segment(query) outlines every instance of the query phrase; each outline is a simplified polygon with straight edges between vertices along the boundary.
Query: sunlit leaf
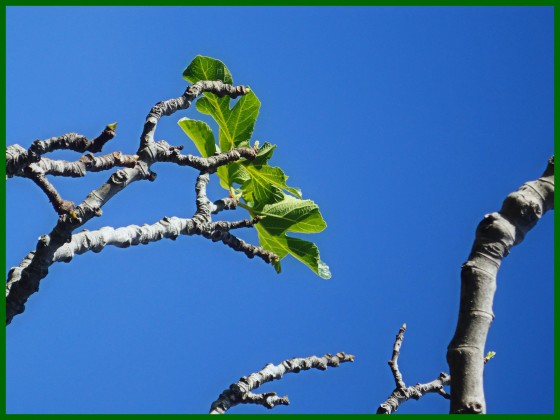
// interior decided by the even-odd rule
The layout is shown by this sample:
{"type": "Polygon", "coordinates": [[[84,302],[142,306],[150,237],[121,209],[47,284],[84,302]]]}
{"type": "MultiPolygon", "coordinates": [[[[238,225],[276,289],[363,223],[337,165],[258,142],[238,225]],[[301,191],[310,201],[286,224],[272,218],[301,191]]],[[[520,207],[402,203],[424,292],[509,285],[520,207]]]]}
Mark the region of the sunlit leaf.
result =
{"type": "Polygon", "coordinates": [[[187,135],[193,142],[202,156],[207,157],[213,155],[216,151],[216,146],[213,133],[209,125],[202,121],[193,120],[185,117],[180,119],[178,122],[179,125],[187,135]]]}
{"type": "MultiPolygon", "coordinates": [[[[317,205],[311,200],[303,200],[300,189],[288,186],[286,182],[288,178],[280,168],[268,165],[276,146],[266,142],[259,149],[255,158],[251,160],[243,159],[218,168],[217,172],[221,186],[235,196],[240,195],[244,201],[243,207],[249,211],[252,217],[261,216],[260,222],[255,225],[261,246],[275,253],[280,259],[272,264],[278,273],[282,270],[280,260],[289,254],[300,261],[322,278],[329,279],[331,275],[329,268],[320,258],[318,248],[314,243],[286,235],[290,232],[299,233],[316,233],[325,229],[326,225],[317,205]]],[[[210,128],[206,123],[185,118],[179,120],[179,125],[192,140],[202,156],[210,156],[217,151],[225,152],[237,147],[249,147],[251,138],[260,107],[260,102],[254,92],[250,92],[239,98],[232,107],[232,99],[227,96],[219,97],[214,94],[206,92],[196,101],[196,109],[203,114],[210,115],[219,127],[218,146],[210,128]]],[[[227,67],[220,61],[209,57],[197,56],[184,72],[183,77],[193,84],[201,80],[221,80],[225,83],[233,84],[233,79],[227,67]]]]}

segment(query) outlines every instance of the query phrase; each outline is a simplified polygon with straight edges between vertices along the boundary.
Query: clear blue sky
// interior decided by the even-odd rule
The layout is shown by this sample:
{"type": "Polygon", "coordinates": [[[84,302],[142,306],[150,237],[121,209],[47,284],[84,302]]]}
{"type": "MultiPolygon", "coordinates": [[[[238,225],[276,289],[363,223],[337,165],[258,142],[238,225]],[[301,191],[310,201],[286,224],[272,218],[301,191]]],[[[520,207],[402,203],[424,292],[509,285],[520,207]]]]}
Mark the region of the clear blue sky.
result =
{"type": "MultiPolygon", "coordinates": [[[[264,386],[262,390],[288,394],[293,404],[276,408],[274,413],[372,413],[395,387],[387,363],[399,325],[406,321],[408,327],[399,362],[407,384],[430,381],[447,368],[445,354],[457,321],[461,265],[469,254],[476,226],[484,214],[498,210],[507,194],[542,173],[553,150],[553,11],[552,7],[354,8],[194,8],[188,7],[50,8],[7,8],[7,144],[30,145],[32,141],[75,131],[94,138],[107,123],[118,121],[118,134],[103,151],[136,152],[145,116],[155,102],[180,95],[186,87],[181,72],[198,53],[225,61],[237,84],[249,84],[263,103],[253,138],[279,145],[271,164],[281,166],[304,195],[318,203],[329,228],[313,237],[334,276],[326,282],[288,256],[279,275],[268,265],[196,236],[125,249],[110,248],[54,265],[23,313],[7,329],[7,408],[9,413],[205,413],[219,393],[240,377],[287,358],[344,351],[356,355],[356,362],[323,372],[307,371],[264,386]]],[[[553,403],[553,214],[547,214],[521,245],[513,249],[499,271],[494,320],[486,349],[498,352],[484,374],[489,413],[552,413],[553,403]]],[[[194,170],[157,163],[157,182],[136,182],[108,203],[101,218],[90,221],[86,228],[152,223],[165,216],[189,217],[194,212],[194,170]]],[[[7,183],[7,267],[15,266],[53,226],[57,217],[43,193],[27,179],[10,179],[7,183]]],[[[78,202],[110,176],[105,172],[78,179],[52,179],[63,197],[78,202]]],[[[155,137],[196,150],[176,123],[180,117],[201,118],[194,108],[161,120],[155,137]]],[[[448,412],[448,402],[435,394],[401,406],[400,413],[448,412]]],[[[237,406],[231,413],[268,413],[263,407],[237,406]]],[[[210,198],[225,196],[214,178],[210,198]]],[[[77,153],[58,153],[49,156],[77,160],[77,153]]],[[[239,236],[255,242],[255,232],[246,230],[239,236]]],[[[245,218],[242,209],[226,217],[245,218]]]]}

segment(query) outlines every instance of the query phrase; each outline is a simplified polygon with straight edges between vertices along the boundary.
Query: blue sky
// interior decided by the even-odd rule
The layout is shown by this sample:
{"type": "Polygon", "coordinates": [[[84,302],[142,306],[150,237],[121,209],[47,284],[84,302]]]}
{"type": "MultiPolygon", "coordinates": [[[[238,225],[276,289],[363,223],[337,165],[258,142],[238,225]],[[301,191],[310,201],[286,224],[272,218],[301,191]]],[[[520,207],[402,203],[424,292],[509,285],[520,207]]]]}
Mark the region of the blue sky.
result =
{"type": "MultiPolygon", "coordinates": [[[[56,8],[8,7],[7,14],[7,143],[29,147],[32,141],[74,131],[94,138],[107,123],[118,121],[118,134],[103,151],[136,152],[145,116],[155,102],[180,95],[186,87],[181,72],[198,53],[220,59],[229,67],[236,84],[249,84],[262,103],[253,138],[279,145],[270,164],[282,167],[293,185],[318,204],[329,228],[311,237],[334,276],[326,282],[288,256],[279,275],[268,265],[196,236],[125,249],[110,248],[76,257],[70,264],[56,263],[21,315],[7,328],[7,410],[11,413],[205,413],[219,393],[240,377],[288,358],[344,351],[356,355],[356,362],[333,369],[291,374],[260,389],[289,395],[292,406],[275,408],[276,413],[372,413],[395,387],[387,364],[395,335],[404,321],[408,327],[399,362],[406,383],[428,382],[447,369],[445,354],[457,320],[461,266],[470,251],[476,226],[484,214],[499,210],[505,196],[525,182],[539,177],[553,151],[553,8],[530,7],[206,8],[182,7],[56,8]]],[[[505,261],[500,271],[487,349],[498,353],[485,370],[485,387],[489,413],[552,413],[553,407],[553,214],[549,213],[505,261]]],[[[194,212],[194,170],[157,163],[157,181],[133,183],[104,207],[103,217],[90,221],[86,228],[152,223],[165,216],[189,217],[194,212]]],[[[17,264],[53,226],[57,217],[43,193],[27,179],[10,179],[7,183],[7,268],[17,264]]],[[[78,202],[110,176],[105,171],[79,179],[52,179],[62,196],[78,202]]],[[[161,120],[155,137],[196,150],[175,122],[182,117],[205,119],[193,108],[161,120]]],[[[430,395],[402,406],[399,413],[446,413],[449,404],[439,396],[430,395]]],[[[263,407],[238,406],[231,413],[267,413],[263,407]]],[[[215,200],[225,195],[214,178],[208,193],[215,200]]],[[[256,233],[248,229],[238,235],[255,243],[256,233]]],[[[48,156],[76,160],[76,153],[59,153],[48,156]]],[[[242,208],[224,218],[245,218],[242,208]]]]}

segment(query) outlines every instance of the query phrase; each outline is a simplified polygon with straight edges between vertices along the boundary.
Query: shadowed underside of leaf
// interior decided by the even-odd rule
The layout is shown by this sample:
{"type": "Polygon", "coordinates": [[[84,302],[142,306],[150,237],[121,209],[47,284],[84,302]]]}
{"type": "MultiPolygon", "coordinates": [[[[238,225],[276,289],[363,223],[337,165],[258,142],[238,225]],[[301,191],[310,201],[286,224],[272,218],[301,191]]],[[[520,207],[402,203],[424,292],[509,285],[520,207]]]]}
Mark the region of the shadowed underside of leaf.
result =
{"type": "MultiPolygon", "coordinates": [[[[303,200],[299,189],[288,186],[286,182],[288,178],[280,168],[268,166],[268,162],[276,146],[265,142],[252,162],[243,160],[218,168],[217,172],[222,187],[241,195],[246,204],[241,205],[250,212],[252,217],[259,216],[263,219],[256,225],[260,243],[264,248],[273,252],[281,259],[289,254],[306,265],[322,278],[329,279],[331,275],[329,268],[320,258],[317,246],[311,242],[288,236],[286,232],[305,233],[316,233],[325,229],[326,224],[316,204],[310,200],[303,200]]],[[[219,128],[218,146],[210,127],[204,122],[183,118],[179,121],[179,125],[195,145],[202,156],[207,157],[218,151],[225,152],[234,148],[250,146],[250,141],[260,108],[260,102],[253,91],[241,97],[232,108],[229,96],[220,97],[206,91],[196,104],[197,111],[212,116],[219,128]]],[[[231,73],[221,61],[209,57],[197,56],[183,72],[183,77],[193,84],[201,80],[219,80],[229,84],[233,84],[231,73]]],[[[273,264],[277,272],[281,271],[280,261],[273,264]]]]}

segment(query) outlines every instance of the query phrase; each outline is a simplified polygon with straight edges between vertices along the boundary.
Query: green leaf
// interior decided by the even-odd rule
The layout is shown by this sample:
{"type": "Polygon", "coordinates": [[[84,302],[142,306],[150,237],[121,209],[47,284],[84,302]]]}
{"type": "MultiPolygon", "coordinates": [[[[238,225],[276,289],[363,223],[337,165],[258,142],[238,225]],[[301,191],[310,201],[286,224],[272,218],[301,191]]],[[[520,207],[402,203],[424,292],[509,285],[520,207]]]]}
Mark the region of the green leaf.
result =
{"type": "MultiPolygon", "coordinates": [[[[205,92],[203,97],[198,100],[196,106],[198,111],[212,116],[220,126],[219,141],[220,149],[224,152],[236,147],[249,146],[249,142],[260,107],[260,102],[254,93],[250,92],[239,99],[233,108],[230,108],[231,97],[225,96],[221,98],[211,93],[205,92]]],[[[233,79],[230,72],[223,62],[209,57],[197,56],[183,72],[183,77],[191,83],[195,83],[201,80],[219,80],[229,84],[233,84],[233,79]]]]}
{"type": "Polygon", "coordinates": [[[204,157],[212,156],[216,151],[216,146],[213,133],[209,125],[202,121],[194,120],[183,117],[178,122],[179,125],[187,135],[194,143],[201,155],[204,157]]]}
{"type": "Polygon", "coordinates": [[[280,168],[276,167],[271,167],[267,165],[255,166],[252,161],[245,161],[243,164],[251,178],[251,185],[247,187],[254,191],[256,200],[260,203],[274,203],[280,201],[283,195],[281,190],[283,189],[293,194],[299,198],[301,198],[301,190],[287,186],[286,181],[288,178],[280,168]]]}
{"type": "Polygon", "coordinates": [[[284,196],[282,190],[272,185],[264,183],[265,184],[260,183],[258,179],[250,176],[249,180],[242,187],[243,198],[248,202],[252,202],[254,205],[260,203],[274,203],[282,200],[284,196]]]}
{"type": "Polygon", "coordinates": [[[234,184],[242,185],[245,183],[251,178],[245,169],[239,162],[233,162],[227,166],[228,170],[228,179],[230,182],[229,186],[234,184]]]}
{"type": "Polygon", "coordinates": [[[215,95],[210,93],[199,99],[196,106],[199,112],[212,116],[218,124],[220,129],[219,140],[219,144],[222,151],[227,151],[239,147],[248,147],[249,143],[260,108],[260,102],[253,91],[251,91],[239,99],[233,108],[230,109],[230,97],[219,98],[215,95]]]}
{"type": "Polygon", "coordinates": [[[267,164],[277,146],[273,145],[266,141],[259,149],[256,158],[251,161],[253,165],[258,166],[267,164]]]}
{"type": "Polygon", "coordinates": [[[326,228],[326,224],[321,214],[317,205],[311,200],[301,200],[284,194],[284,199],[279,202],[251,208],[250,211],[253,215],[264,217],[258,224],[267,230],[270,234],[278,236],[287,231],[302,233],[316,233],[320,232],[326,228]]]}
{"type": "MultiPolygon", "coordinates": [[[[305,233],[314,233],[322,231],[327,226],[317,206],[312,200],[301,200],[301,191],[286,184],[288,178],[280,168],[269,166],[268,162],[272,156],[276,146],[266,142],[258,150],[256,158],[250,161],[245,159],[217,168],[221,186],[235,194],[241,193],[246,204],[239,204],[249,211],[252,217],[261,216],[259,223],[255,225],[261,245],[276,254],[280,259],[272,264],[277,272],[281,271],[280,260],[290,254],[306,265],[323,279],[331,278],[329,268],[320,258],[317,246],[311,242],[289,236],[288,232],[305,233]]],[[[184,118],[179,121],[180,126],[195,144],[201,155],[207,157],[218,151],[225,152],[234,148],[250,146],[250,141],[259,112],[260,102],[252,91],[238,99],[232,108],[231,99],[227,95],[221,98],[214,94],[207,92],[196,102],[196,107],[199,112],[212,116],[219,128],[218,145],[209,126],[203,122],[184,118]]],[[[195,83],[201,80],[219,80],[233,85],[233,79],[228,69],[221,61],[198,55],[183,73],[183,77],[191,83],[195,83]]]]}
{"type": "Polygon", "coordinates": [[[216,80],[220,80],[225,83],[229,84],[233,83],[232,75],[227,68],[224,63],[219,60],[204,56],[198,55],[195,58],[183,72],[183,78],[193,84],[201,80],[208,80],[212,81],[216,80]]]}
{"type": "MultiPolygon", "coordinates": [[[[286,232],[313,233],[321,231],[327,226],[317,206],[312,200],[301,200],[285,194],[283,200],[276,203],[253,207],[247,207],[252,217],[259,216],[264,217],[256,226],[260,243],[264,248],[273,252],[282,260],[288,253],[303,263],[322,278],[327,279],[331,278],[331,274],[327,265],[321,260],[317,246],[311,242],[288,236],[286,232]]],[[[281,265],[279,261],[273,265],[277,272],[281,272],[281,265]]]]}
{"type": "MultiPolygon", "coordinates": [[[[328,267],[320,258],[318,249],[316,245],[310,242],[285,235],[277,236],[270,235],[259,223],[256,226],[260,242],[263,247],[273,252],[282,259],[289,253],[307,266],[320,277],[324,279],[330,279],[332,275],[328,267]]],[[[281,271],[280,261],[273,265],[278,273],[281,271]]]]}
{"type": "Polygon", "coordinates": [[[300,189],[287,186],[286,182],[288,178],[280,168],[276,167],[272,167],[267,164],[273,153],[276,146],[269,143],[265,142],[258,152],[256,158],[250,161],[244,161],[242,162],[251,178],[251,182],[244,185],[243,194],[249,196],[259,203],[275,203],[283,199],[283,195],[282,190],[289,192],[299,198],[301,198],[301,191],[300,189]]]}

